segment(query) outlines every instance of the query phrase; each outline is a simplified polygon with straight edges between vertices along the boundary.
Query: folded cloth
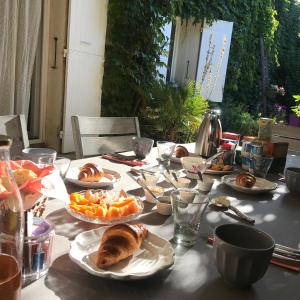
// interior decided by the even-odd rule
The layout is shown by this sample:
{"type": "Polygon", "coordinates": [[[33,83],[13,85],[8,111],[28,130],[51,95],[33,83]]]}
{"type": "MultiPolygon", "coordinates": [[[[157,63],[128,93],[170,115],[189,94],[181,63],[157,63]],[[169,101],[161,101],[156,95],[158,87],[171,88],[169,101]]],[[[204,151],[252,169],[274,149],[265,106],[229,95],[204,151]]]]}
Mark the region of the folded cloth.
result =
{"type": "MultiPolygon", "coordinates": [[[[300,272],[300,265],[299,263],[295,263],[288,261],[287,261],[283,259],[272,257],[271,262],[272,264],[288,269],[296,272],[300,272]]],[[[214,239],[213,235],[209,235],[208,238],[208,243],[213,245],[214,239]]]]}
{"type": "Polygon", "coordinates": [[[121,159],[111,155],[107,154],[103,155],[102,154],[101,158],[109,160],[114,162],[121,163],[131,166],[142,166],[147,163],[146,162],[137,160],[121,159]]]}

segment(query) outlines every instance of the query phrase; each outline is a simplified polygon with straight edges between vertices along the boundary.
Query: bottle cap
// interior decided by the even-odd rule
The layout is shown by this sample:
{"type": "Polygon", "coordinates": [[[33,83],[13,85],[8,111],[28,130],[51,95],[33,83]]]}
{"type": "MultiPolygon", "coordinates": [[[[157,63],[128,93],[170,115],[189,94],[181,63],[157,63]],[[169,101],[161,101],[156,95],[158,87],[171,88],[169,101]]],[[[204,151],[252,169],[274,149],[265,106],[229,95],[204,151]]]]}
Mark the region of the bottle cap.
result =
{"type": "Polygon", "coordinates": [[[8,136],[2,135],[0,135],[0,147],[10,147],[12,143],[12,139],[8,136]]]}

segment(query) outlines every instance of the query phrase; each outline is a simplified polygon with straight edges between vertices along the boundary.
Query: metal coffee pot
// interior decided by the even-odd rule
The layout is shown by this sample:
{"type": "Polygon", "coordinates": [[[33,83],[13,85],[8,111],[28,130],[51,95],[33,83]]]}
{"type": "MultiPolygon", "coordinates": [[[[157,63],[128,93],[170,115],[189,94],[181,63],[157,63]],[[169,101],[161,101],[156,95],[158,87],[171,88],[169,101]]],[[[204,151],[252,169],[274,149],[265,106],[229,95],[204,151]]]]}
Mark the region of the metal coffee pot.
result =
{"type": "Polygon", "coordinates": [[[195,153],[201,156],[210,157],[216,153],[218,148],[220,144],[220,140],[222,136],[222,128],[220,120],[220,110],[210,110],[206,112],[204,119],[201,124],[198,132],[195,149],[195,153]]]}

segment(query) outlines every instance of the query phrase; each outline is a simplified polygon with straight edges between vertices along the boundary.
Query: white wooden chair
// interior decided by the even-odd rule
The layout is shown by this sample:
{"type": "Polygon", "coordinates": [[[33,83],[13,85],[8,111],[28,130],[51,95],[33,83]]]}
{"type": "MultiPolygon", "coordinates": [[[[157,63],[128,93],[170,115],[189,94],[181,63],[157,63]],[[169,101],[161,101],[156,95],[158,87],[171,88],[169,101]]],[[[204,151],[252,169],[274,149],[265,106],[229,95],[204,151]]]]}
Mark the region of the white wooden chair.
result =
{"type": "Polygon", "coordinates": [[[128,151],[132,150],[132,137],[136,136],[140,137],[140,132],[138,118],[136,117],[97,117],[73,116],[71,118],[76,155],[76,159],[80,158],[107,153],[128,151]]]}
{"type": "Polygon", "coordinates": [[[24,115],[6,115],[4,116],[0,116],[0,134],[10,136],[13,140],[12,146],[11,149],[11,158],[16,158],[21,155],[21,153],[22,149],[30,147],[29,146],[29,142],[25,117],[24,115]]]}

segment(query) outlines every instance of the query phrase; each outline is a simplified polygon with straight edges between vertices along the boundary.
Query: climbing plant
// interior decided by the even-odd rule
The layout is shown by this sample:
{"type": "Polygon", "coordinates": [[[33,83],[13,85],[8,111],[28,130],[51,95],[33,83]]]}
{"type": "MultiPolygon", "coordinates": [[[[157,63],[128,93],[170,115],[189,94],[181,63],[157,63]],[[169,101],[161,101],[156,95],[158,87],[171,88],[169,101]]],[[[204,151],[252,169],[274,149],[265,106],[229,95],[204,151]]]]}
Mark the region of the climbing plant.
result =
{"type": "MultiPolygon", "coordinates": [[[[165,24],[174,20],[175,16],[180,16],[184,19],[194,18],[195,22],[205,19],[208,23],[218,19],[234,22],[233,32],[222,106],[225,114],[226,107],[230,107],[233,103],[241,103],[244,110],[254,117],[260,111],[261,93],[260,54],[259,37],[263,38],[269,61],[270,70],[276,70],[278,63],[278,45],[275,41],[275,35],[278,24],[275,7],[273,0],[240,1],[236,0],[146,0],[110,0],[108,8],[108,23],[105,56],[105,66],[102,91],[102,115],[137,115],[144,109],[141,95],[149,94],[159,76],[157,67],[160,63],[160,56],[167,41],[163,34],[162,28],[165,24]]],[[[232,118],[226,118],[223,125],[225,129],[230,129],[232,118]]]]}

